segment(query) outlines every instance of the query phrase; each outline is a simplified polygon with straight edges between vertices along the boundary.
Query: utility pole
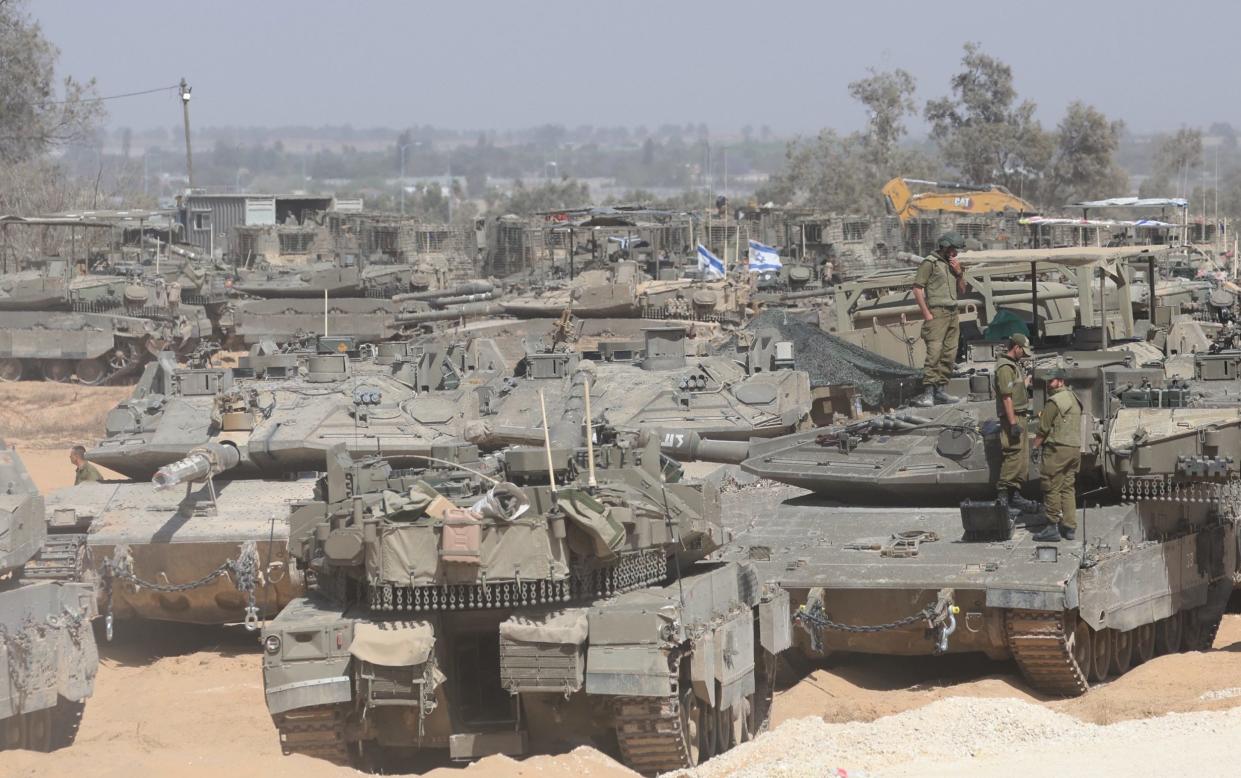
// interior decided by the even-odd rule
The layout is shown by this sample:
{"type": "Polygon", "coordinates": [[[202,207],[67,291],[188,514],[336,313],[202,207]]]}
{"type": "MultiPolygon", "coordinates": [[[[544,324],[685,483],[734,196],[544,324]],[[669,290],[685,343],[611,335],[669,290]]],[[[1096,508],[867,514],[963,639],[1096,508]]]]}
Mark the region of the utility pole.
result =
{"type": "Polygon", "coordinates": [[[189,106],[192,88],[187,83],[183,76],[179,85],[179,91],[182,102],[187,166],[187,188],[192,190],[194,185],[193,176],[189,106]]]}

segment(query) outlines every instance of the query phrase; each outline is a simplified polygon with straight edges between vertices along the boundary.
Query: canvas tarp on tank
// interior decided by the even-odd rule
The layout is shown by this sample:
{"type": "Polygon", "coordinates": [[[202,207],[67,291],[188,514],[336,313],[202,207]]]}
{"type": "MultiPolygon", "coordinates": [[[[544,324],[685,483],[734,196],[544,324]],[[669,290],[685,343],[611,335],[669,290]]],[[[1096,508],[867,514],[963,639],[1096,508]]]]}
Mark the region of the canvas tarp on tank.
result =
{"type": "Polygon", "coordinates": [[[747,325],[747,329],[754,332],[769,328],[778,331],[781,339],[793,342],[795,367],[809,374],[812,387],[832,385],[851,385],[857,388],[864,404],[870,407],[890,407],[899,405],[916,392],[921,378],[921,371],[893,361],[825,332],[816,325],[792,319],[779,311],[764,311],[747,325]]]}

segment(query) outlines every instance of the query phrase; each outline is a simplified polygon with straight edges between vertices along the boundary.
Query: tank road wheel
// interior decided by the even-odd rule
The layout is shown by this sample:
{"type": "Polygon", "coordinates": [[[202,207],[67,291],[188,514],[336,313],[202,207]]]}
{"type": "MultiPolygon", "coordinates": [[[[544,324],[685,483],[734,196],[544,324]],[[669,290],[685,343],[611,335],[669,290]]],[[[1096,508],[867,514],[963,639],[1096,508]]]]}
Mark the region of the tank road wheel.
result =
{"type": "Polygon", "coordinates": [[[681,711],[683,735],[686,747],[687,760],[690,767],[698,766],[702,760],[702,748],[704,729],[703,703],[694,695],[691,684],[686,684],[681,697],[681,711]]]}
{"type": "Polygon", "coordinates": [[[20,381],[25,371],[23,362],[19,359],[15,358],[2,358],[0,361],[0,381],[7,382],[20,381]]]}
{"type": "Polygon", "coordinates": [[[701,720],[700,757],[701,761],[705,761],[717,755],[720,736],[719,731],[719,715],[717,710],[713,708],[703,708],[700,700],[701,720]]]}
{"type": "Polygon", "coordinates": [[[22,747],[22,740],[23,716],[19,714],[10,717],[6,719],[0,720],[0,750],[8,750],[17,749],[22,747]]]}
{"type": "Polygon", "coordinates": [[[52,359],[41,362],[42,373],[45,379],[53,382],[62,383],[70,382],[72,380],[74,371],[74,364],[71,360],[63,359],[52,359]]]}
{"type": "Polygon", "coordinates": [[[1180,649],[1182,638],[1182,625],[1183,615],[1180,611],[1156,623],[1156,649],[1159,654],[1177,653],[1180,649]]]}
{"type": "Polygon", "coordinates": [[[1156,624],[1144,624],[1133,630],[1134,655],[1135,663],[1143,663],[1153,658],[1156,652],[1156,624]]]}
{"type": "Polygon", "coordinates": [[[1116,675],[1122,675],[1128,671],[1132,665],[1134,642],[1134,631],[1127,631],[1108,630],[1111,634],[1112,648],[1112,666],[1116,675]]]}
{"type": "Polygon", "coordinates": [[[740,700],[732,709],[732,747],[752,740],[755,734],[754,726],[755,720],[755,714],[754,695],[748,695],[740,700]]]}
{"type": "Polygon", "coordinates": [[[52,709],[47,708],[27,713],[22,717],[23,737],[23,748],[30,751],[46,752],[51,750],[52,736],[52,709]]]}
{"type": "Polygon", "coordinates": [[[1092,646],[1089,679],[1093,682],[1100,682],[1106,680],[1110,674],[1112,662],[1112,630],[1106,629],[1092,632],[1092,646]]]}
{"type": "Polygon", "coordinates": [[[98,359],[83,359],[78,362],[76,368],[78,379],[81,383],[88,385],[96,385],[102,382],[108,374],[108,370],[102,360],[98,359]]]}

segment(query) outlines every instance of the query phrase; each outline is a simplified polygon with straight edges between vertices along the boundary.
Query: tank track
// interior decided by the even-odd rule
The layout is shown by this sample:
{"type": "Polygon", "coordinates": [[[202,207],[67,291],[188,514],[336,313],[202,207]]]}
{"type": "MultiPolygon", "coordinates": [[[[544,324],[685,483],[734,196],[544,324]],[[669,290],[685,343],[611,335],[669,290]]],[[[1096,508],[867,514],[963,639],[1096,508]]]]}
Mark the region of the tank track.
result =
{"type": "Polygon", "coordinates": [[[82,533],[48,535],[37,556],[26,565],[24,575],[27,579],[75,582],[82,581],[87,539],[87,535],[82,533]]]}
{"type": "Polygon", "coordinates": [[[1059,696],[1080,696],[1088,690],[1089,686],[1085,673],[1072,655],[1064,613],[1024,610],[1010,610],[1005,614],[1006,643],[1027,682],[1038,691],[1059,696]]]}
{"type": "Polygon", "coordinates": [[[345,733],[346,711],[340,705],[323,705],[297,709],[272,716],[278,730],[282,750],[285,755],[296,753],[325,760],[343,766],[351,766],[351,756],[345,733]]]}
{"type": "Polygon", "coordinates": [[[74,701],[61,697],[52,712],[52,736],[51,748],[54,750],[71,746],[75,742],[81,722],[85,706],[85,700],[74,701]]]}
{"type": "Polygon", "coordinates": [[[644,775],[651,776],[666,772],[692,767],[687,739],[683,726],[679,696],[675,690],[668,697],[626,697],[618,700],[615,728],[623,762],[632,769],[644,775]]]}

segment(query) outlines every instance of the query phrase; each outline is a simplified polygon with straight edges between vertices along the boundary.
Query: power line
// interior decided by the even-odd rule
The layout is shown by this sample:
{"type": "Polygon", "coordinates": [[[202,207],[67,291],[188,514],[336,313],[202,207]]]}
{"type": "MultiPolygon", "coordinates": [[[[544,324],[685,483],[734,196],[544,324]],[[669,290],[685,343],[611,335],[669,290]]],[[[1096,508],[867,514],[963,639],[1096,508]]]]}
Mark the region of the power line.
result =
{"type": "Polygon", "coordinates": [[[45,104],[54,105],[62,105],[71,102],[99,102],[144,95],[152,94],[166,91],[177,90],[180,84],[175,84],[170,86],[106,96],[89,98],[82,98],[79,100],[63,100],[49,101],[45,104]]]}

